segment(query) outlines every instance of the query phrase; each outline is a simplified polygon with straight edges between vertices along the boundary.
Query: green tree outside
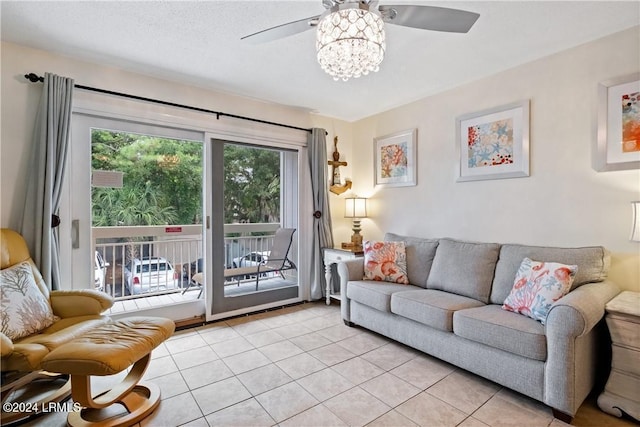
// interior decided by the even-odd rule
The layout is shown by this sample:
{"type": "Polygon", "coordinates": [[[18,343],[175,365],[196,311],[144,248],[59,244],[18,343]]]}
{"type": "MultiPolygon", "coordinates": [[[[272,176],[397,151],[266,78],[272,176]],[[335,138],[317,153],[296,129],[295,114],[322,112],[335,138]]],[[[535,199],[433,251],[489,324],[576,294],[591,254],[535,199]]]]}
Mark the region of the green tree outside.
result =
{"type": "Polygon", "coordinates": [[[226,144],[224,150],[225,169],[224,180],[224,213],[225,223],[236,223],[240,222],[257,223],[280,222],[280,155],[279,151],[230,144],[226,144]]]}
{"type": "MultiPolygon", "coordinates": [[[[202,143],[96,129],[92,133],[92,169],[124,172],[123,188],[92,188],[92,226],[186,225],[202,223],[202,196],[203,148],[202,143]]],[[[279,151],[225,143],[224,154],[224,213],[225,223],[250,222],[280,222],[280,155],[279,151]]]]}

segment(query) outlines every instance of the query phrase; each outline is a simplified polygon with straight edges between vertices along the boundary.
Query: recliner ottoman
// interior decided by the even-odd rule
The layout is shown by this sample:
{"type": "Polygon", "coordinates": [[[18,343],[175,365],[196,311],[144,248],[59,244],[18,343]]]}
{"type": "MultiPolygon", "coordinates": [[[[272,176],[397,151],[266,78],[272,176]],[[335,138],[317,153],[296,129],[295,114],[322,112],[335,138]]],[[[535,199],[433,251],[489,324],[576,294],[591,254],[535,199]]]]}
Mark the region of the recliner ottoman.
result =
{"type": "Polygon", "coordinates": [[[72,426],[83,426],[98,425],[102,427],[117,426],[129,426],[135,424],[148,415],[156,408],[160,400],[160,390],[155,384],[139,382],[149,364],[151,351],[173,334],[175,326],[170,319],[150,317],[132,317],[98,327],[80,337],[60,346],[47,355],[42,362],[43,369],[71,375],[71,389],[73,400],[86,408],[76,412],[70,412],[67,423],[72,426]],[[91,393],[91,375],[103,376],[116,374],[128,368],[132,366],[124,381],[113,388],[94,397],[91,393]],[[128,414],[107,420],[100,420],[100,411],[117,403],[123,404],[128,414]]]}

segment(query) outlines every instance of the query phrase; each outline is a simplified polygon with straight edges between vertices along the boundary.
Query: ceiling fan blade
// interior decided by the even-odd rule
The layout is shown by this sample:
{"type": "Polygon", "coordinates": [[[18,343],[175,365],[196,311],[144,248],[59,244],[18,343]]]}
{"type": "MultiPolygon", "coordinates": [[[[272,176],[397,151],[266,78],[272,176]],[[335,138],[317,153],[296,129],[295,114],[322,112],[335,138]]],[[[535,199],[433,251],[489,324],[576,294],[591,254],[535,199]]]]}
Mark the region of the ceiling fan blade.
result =
{"type": "Polygon", "coordinates": [[[262,43],[271,41],[303,32],[316,26],[319,18],[319,15],[291,22],[270,28],[242,37],[241,40],[246,40],[255,43],[262,43]]]}
{"type": "Polygon", "coordinates": [[[478,13],[455,9],[430,6],[408,5],[385,5],[378,8],[381,13],[385,22],[393,24],[427,30],[448,32],[465,33],[469,31],[479,17],[478,13]]]}

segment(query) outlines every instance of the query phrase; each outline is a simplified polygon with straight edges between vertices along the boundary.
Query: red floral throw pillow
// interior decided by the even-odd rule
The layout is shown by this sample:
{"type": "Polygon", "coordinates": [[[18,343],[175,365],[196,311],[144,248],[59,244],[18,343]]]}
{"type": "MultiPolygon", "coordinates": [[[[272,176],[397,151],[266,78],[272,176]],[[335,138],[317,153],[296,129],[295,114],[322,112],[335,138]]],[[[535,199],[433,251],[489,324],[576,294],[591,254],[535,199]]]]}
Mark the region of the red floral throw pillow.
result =
{"type": "Polygon", "coordinates": [[[568,293],[574,280],[577,269],[577,265],[566,265],[558,263],[533,261],[528,258],[524,258],[517,273],[512,290],[504,302],[502,309],[522,314],[539,321],[544,324],[548,313],[553,303],[568,293]]]}
{"type": "Polygon", "coordinates": [[[403,284],[409,284],[407,269],[406,251],[404,242],[395,242],[365,241],[363,246],[364,250],[365,263],[364,268],[364,279],[368,280],[381,281],[403,284]]]}

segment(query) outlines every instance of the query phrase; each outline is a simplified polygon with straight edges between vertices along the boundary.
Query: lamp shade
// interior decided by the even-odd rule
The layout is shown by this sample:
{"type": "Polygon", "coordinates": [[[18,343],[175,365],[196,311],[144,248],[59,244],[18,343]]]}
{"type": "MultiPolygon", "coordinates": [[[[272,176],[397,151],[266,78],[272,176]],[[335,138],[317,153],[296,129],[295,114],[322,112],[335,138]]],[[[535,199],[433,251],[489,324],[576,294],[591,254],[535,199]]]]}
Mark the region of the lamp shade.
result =
{"type": "Polygon", "coordinates": [[[640,242],[640,201],[631,201],[632,211],[632,229],[630,239],[632,241],[636,241],[640,242]]]}
{"type": "Polygon", "coordinates": [[[366,198],[355,197],[345,198],[345,218],[367,218],[367,213],[366,198]]]}

